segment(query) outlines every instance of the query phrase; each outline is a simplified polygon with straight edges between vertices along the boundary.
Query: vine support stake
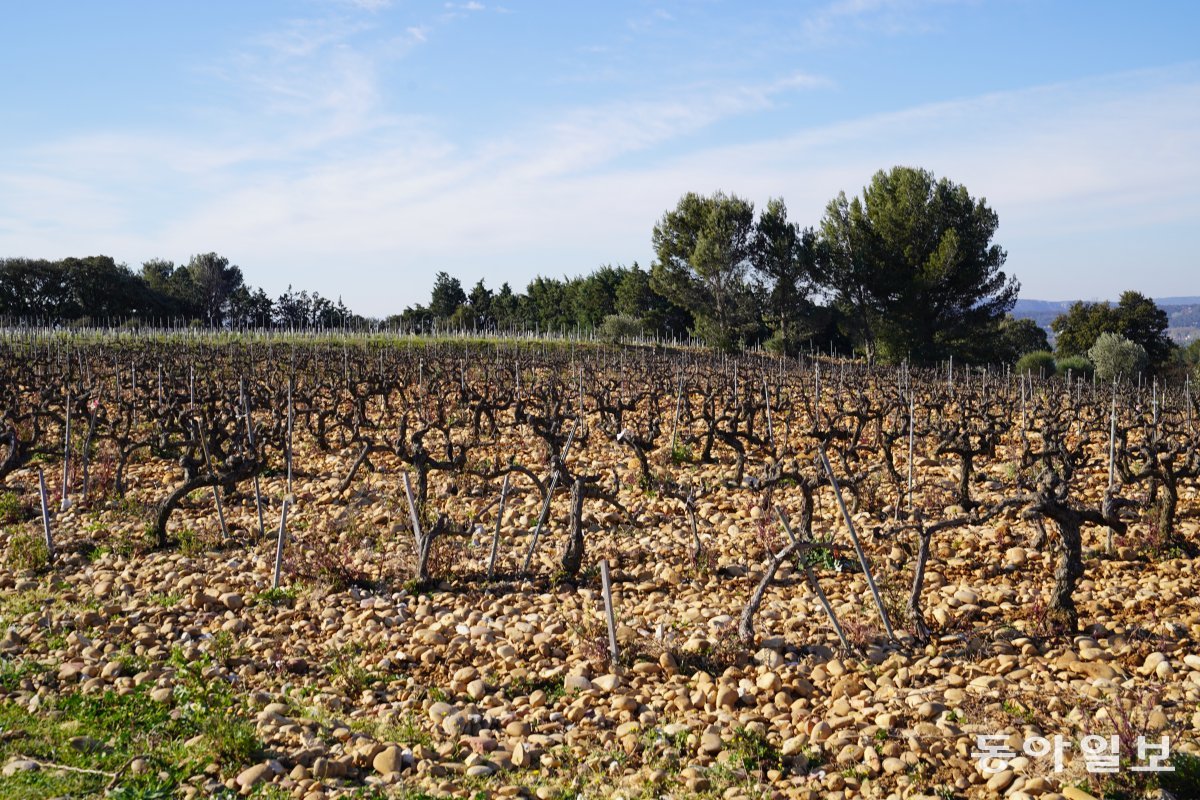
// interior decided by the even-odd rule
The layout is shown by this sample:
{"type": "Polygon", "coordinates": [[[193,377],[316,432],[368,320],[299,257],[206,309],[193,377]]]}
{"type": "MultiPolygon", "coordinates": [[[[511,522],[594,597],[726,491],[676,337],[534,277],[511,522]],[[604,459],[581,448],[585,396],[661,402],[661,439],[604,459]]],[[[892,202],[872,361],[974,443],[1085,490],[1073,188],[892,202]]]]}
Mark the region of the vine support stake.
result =
{"type": "MultiPolygon", "coordinates": [[[[527,573],[543,527],[548,517],[554,492],[557,487],[560,477],[560,470],[555,468],[551,476],[550,484],[528,549],[521,568],[522,575],[527,573]]],[[[578,418],[564,445],[559,461],[564,464],[573,441],[579,422],[578,418]]]]}
{"type": "Polygon", "coordinates": [[[913,460],[914,458],[914,450],[915,396],[910,390],[908,441],[907,474],[907,506],[910,513],[913,508],[914,466],[913,460]]]}
{"type": "Polygon", "coordinates": [[[286,537],[286,523],[289,506],[289,499],[285,498],[282,503],[275,555],[272,588],[276,590],[280,588],[283,550],[286,537]]]}
{"type": "Polygon", "coordinates": [[[212,462],[202,426],[197,421],[196,426],[197,437],[200,441],[205,459],[205,465],[214,482],[212,486],[213,497],[223,537],[227,539],[230,535],[225,518],[216,475],[212,462]]]}
{"type": "Polygon", "coordinates": [[[679,377],[677,387],[675,410],[671,442],[671,452],[673,457],[676,450],[679,420],[681,411],[681,407],[683,383],[683,370],[681,366],[679,369],[679,377]]]}
{"type": "Polygon", "coordinates": [[[69,506],[69,476],[70,454],[71,414],[71,394],[69,389],[66,396],[64,432],[64,451],[60,509],[65,512],[69,506]]]}
{"type": "Polygon", "coordinates": [[[619,655],[615,617],[611,589],[611,576],[608,559],[600,561],[600,567],[602,583],[602,592],[604,604],[608,637],[609,651],[613,672],[617,673],[619,669],[619,655]]]}
{"type": "Polygon", "coordinates": [[[293,389],[294,377],[289,377],[287,388],[287,430],[286,463],[287,494],[291,496],[293,492],[293,428],[294,422],[293,399],[293,389]]]}
{"type": "MultiPolygon", "coordinates": [[[[817,597],[825,613],[842,645],[846,650],[850,650],[851,646],[836,616],[834,609],[819,584],[810,564],[802,557],[801,561],[805,574],[806,582],[817,597]]],[[[776,505],[775,510],[778,518],[794,545],[798,547],[799,543],[786,517],[780,508],[776,505]]]]}
{"type": "Polygon", "coordinates": [[[765,416],[767,428],[768,440],[772,446],[775,444],[773,432],[771,413],[771,402],[766,380],[764,377],[763,388],[763,392],[765,404],[765,416]]]}
{"type": "Polygon", "coordinates": [[[878,609],[881,620],[889,640],[895,641],[895,636],[885,607],[871,571],[870,566],[850,515],[842,497],[841,493],[823,444],[818,444],[819,453],[833,488],[837,502],[848,528],[857,556],[878,609]]]}
{"type": "Polygon", "coordinates": [[[509,483],[510,476],[506,474],[502,484],[495,526],[491,544],[487,573],[488,581],[493,580],[498,550],[498,546],[509,483]]]}
{"type": "MultiPolygon", "coordinates": [[[[253,478],[258,525],[258,540],[261,541],[265,535],[264,513],[259,476],[257,470],[253,478]]],[[[244,414],[246,420],[247,440],[252,452],[255,444],[248,397],[245,389],[244,378],[239,382],[244,414]]]]}
{"type": "MultiPolygon", "coordinates": [[[[1116,423],[1116,386],[1114,382],[1110,414],[1110,435],[1108,451],[1108,481],[1106,497],[1111,497],[1115,482],[1115,445],[1116,423]]],[[[1110,526],[1107,530],[1106,543],[1106,551],[1111,555],[1114,551],[1114,535],[1113,530],[1110,526]]]]}
{"type": "Polygon", "coordinates": [[[420,519],[420,514],[411,487],[411,483],[408,472],[402,472],[402,480],[410,515],[410,520],[414,535],[416,560],[417,564],[417,581],[422,584],[428,579],[426,573],[429,549],[433,535],[437,532],[436,524],[432,535],[424,531],[420,519]]]}
{"type": "Polygon", "coordinates": [[[40,466],[38,471],[39,479],[39,491],[44,534],[48,563],[53,563],[55,559],[55,552],[51,529],[49,505],[47,496],[47,492],[44,474],[44,470],[40,466]]]}

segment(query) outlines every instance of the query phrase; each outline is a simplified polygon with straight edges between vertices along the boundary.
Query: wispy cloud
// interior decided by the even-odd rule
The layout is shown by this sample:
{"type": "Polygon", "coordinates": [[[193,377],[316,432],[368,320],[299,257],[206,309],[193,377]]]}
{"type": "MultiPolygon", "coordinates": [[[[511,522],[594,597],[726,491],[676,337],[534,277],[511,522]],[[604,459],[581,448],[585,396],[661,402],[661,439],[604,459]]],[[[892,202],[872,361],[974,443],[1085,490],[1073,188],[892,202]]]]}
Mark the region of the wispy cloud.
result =
{"type": "Polygon", "coordinates": [[[641,33],[666,23],[673,22],[676,18],[664,8],[656,8],[647,13],[631,18],[626,23],[627,27],[632,31],[636,33],[641,33]]]}
{"type": "MultiPolygon", "coordinates": [[[[431,266],[520,287],[533,275],[583,272],[607,261],[649,261],[652,223],[686,191],[733,191],[759,202],[783,195],[795,220],[816,225],[826,202],[840,190],[856,193],[875,170],[898,164],[920,165],[962,183],[997,209],[1012,269],[1051,275],[1054,265],[1030,262],[1021,245],[1037,238],[1054,243],[1066,232],[1088,236],[1200,217],[1200,70],[1191,66],[995,93],[817,126],[779,110],[833,82],[800,70],[777,78],[686,78],[544,109],[535,115],[489,120],[483,133],[468,135],[442,119],[409,113],[391,97],[383,76],[405,58],[432,52],[450,37],[449,18],[499,10],[489,3],[448,3],[385,27],[370,13],[384,11],[384,2],[369,0],[320,18],[296,20],[255,38],[220,63],[221,83],[237,100],[197,114],[205,124],[166,135],[147,129],[95,131],[31,146],[0,162],[0,229],[7,252],[52,256],[106,250],[131,261],[211,249],[225,253],[274,294],[289,282],[336,295],[366,313],[387,313],[423,297],[431,266]],[[732,146],[719,133],[768,117],[772,132],[732,146]]],[[[848,26],[922,25],[924,0],[839,0],[812,17],[810,35],[832,37],[848,26]]],[[[647,21],[664,25],[672,20],[652,13],[647,21]]],[[[397,4],[388,16],[411,12],[397,4]]]]}
{"type": "MultiPolygon", "coordinates": [[[[814,225],[837,190],[856,193],[875,170],[898,164],[920,165],[965,184],[974,195],[985,195],[1001,216],[1001,242],[1010,250],[1010,267],[1034,289],[1039,273],[1053,273],[1053,265],[1031,261],[1021,245],[1036,238],[1163,223],[1164,207],[1178,220],[1199,214],[1200,80],[1192,73],[1152,91],[1136,76],[1002,93],[867,117],[739,146],[700,149],[640,166],[619,167],[621,155],[682,136],[711,119],[756,107],[762,101],[749,91],[750,101],[734,92],[707,111],[667,106],[642,124],[610,124],[589,133],[589,126],[607,118],[614,109],[580,110],[525,137],[468,154],[444,143],[418,153],[379,152],[298,175],[279,173],[272,182],[232,193],[174,226],[169,239],[193,240],[204,231],[224,231],[254,262],[279,263],[301,258],[347,259],[369,271],[373,266],[438,264],[466,277],[507,275],[519,286],[535,273],[581,272],[607,261],[648,260],[649,227],[684,191],[732,190],[761,202],[774,195],[786,196],[795,219],[814,225]]],[[[380,312],[417,299],[417,294],[381,301],[377,292],[345,286],[345,294],[367,310],[380,312]]]]}
{"type": "Polygon", "coordinates": [[[671,96],[616,101],[596,106],[573,109],[552,120],[543,121],[540,130],[520,137],[526,141],[538,141],[537,154],[524,163],[521,170],[525,175],[556,175],[592,168],[626,154],[636,152],[692,134],[721,120],[769,108],[778,95],[800,89],[808,89],[827,85],[825,80],[815,76],[796,74],[775,82],[759,85],[696,87],[671,96]]]}
{"type": "Polygon", "coordinates": [[[937,29],[937,23],[928,13],[931,7],[958,5],[975,2],[975,0],[833,0],[815,11],[805,19],[802,26],[805,36],[811,43],[834,44],[845,40],[851,31],[873,31],[892,36],[907,34],[925,34],[937,29]]]}
{"type": "Polygon", "coordinates": [[[335,0],[337,4],[356,8],[370,12],[376,12],[381,11],[390,7],[394,4],[394,0],[335,0]]]}

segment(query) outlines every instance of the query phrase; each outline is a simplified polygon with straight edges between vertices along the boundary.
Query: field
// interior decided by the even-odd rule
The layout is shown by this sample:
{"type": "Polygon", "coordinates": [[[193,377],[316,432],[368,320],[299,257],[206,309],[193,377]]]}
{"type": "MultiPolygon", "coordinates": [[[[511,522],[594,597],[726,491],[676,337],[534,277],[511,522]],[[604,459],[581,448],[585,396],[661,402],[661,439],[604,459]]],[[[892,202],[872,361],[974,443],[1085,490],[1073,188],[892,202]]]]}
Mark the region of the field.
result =
{"type": "Polygon", "coordinates": [[[1200,501],[1199,407],[1190,387],[1145,382],[1111,386],[947,365],[920,371],[840,360],[537,343],[5,335],[0,350],[0,798],[107,797],[969,798],[1200,797],[1200,501]],[[611,619],[604,603],[604,574],[611,575],[611,619]]]}

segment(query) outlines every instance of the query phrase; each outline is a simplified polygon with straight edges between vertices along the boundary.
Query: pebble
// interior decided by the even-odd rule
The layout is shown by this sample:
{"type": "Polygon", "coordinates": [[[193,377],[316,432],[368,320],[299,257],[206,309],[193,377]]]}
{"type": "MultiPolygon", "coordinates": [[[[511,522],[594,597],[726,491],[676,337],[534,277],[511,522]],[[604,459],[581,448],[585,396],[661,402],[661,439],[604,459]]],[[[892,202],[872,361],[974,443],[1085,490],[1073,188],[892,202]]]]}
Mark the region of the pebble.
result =
{"type": "Polygon", "coordinates": [[[237,774],[235,781],[237,786],[243,789],[249,789],[268,779],[272,776],[272,770],[270,765],[266,763],[262,763],[250,767],[237,774]]]}
{"type": "Polygon", "coordinates": [[[396,746],[389,746],[375,756],[372,761],[372,767],[379,774],[384,775],[402,771],[404,767],[404,755],[402,749],[396,746]]]}
{"type": "Polygon", "coordinates": [[[5,763],[1,773],[8,778],[21,772],[25,772],[36,771],[40,769],[40,765],[36,762],[31,760],[17,759],[5,763]]]}

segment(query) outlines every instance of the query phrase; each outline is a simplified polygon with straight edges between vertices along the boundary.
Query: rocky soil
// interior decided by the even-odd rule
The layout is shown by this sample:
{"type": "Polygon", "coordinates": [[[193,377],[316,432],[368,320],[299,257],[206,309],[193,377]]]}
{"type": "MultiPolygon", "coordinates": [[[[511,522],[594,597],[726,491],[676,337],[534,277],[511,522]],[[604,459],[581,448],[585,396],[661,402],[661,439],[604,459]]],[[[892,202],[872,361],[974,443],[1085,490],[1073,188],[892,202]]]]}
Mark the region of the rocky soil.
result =
{"type": "MultiPolygon", "coordinates": [[[[698,505],[702,558],[690,557],[691,532],[679,501],[640,491],[628,452],[611,446],[634,525],[596,503],[587,507],[584,570],[577,582],[555,581],[568,498],[559,499],[528,578],[517,575],[541,502],[533,491],[514,489],[502,522],[496,579],[485,579],[493,513],[485,513],[473,537],[438,541],[427,587],[412,582],[413,545],[396,465],[383,457],[340,495],[335,489],[355,453],[299,454],[281,588],[273,591],[274,533],[287,482],[280,474],[263,479],[269,533],[259,541],[253,499],[243,494],[224,498],[232,538],[221,538],[208,489],[195,493],[171,523],[178,547],[150,551],[138,502],[83,501],[52,517],[58,558],[46,567],[24,551],[41,518],[4,525],[0,592],[3,797],[114,795],[128,797],[558,797],[885,798],[949,797],[1072,798],[1148,790],[1154,776],[1136,772],[1135,738],[1167,736],[1180,771],[1200,748],[1200,583],[1193,559],[1146,554],[1132,537],[1110,556],[1096,531],[1086,532],[1086,574],[1076,593],[1083,633],[1050,633],[1043,609],[1056,554],[1030,546],[1035,531],[1017,518],[935,536],[924,602],[935,639],[922,645],[901,628],[916,544],[902,537],[872,536],[869,516],[858,516],[873,569],[898,630],[894,643],[884,636],[863,572],[850,561],[830,556],[812,563],[854,647],[844,651],[795,563],[783,564],[756,619],[757,641],[748,649],[736,639],[736,620],[782,535],[751,492],[717,491],[698,505]],[[1078,742],[1091,734],[1118,736],[1124,762],[1116,775],[1088,773],[1078,742]],[[610,664],[597,562],[611,564],[620,659],[610,664]],[[998,735],[1017,755],[998,772],[976,757],[979,734],[998,735]],[[1059,735],[1068,742],[1062,762],[1021,754],[1025,742],[1059,735]]],[[[493,488],[437,485],[438,503],[455,512],[481,509],[495,499],[493,488]]],[[[133,465],[131,498],[150,497],[180,477],[148,462],[133,465]]],[[[820,499],[814,532],[849,544],[831,494],[820,499]]],[[[27,467],[8,476],[7,489],[32,505],[37,472],[27,467]]],[[[1181,497],[1184,535],[1197,541],[1195,489],[1181,497]]],[[[730,467],[686,465],[693,478],[716,486],[730,467]]]]}

